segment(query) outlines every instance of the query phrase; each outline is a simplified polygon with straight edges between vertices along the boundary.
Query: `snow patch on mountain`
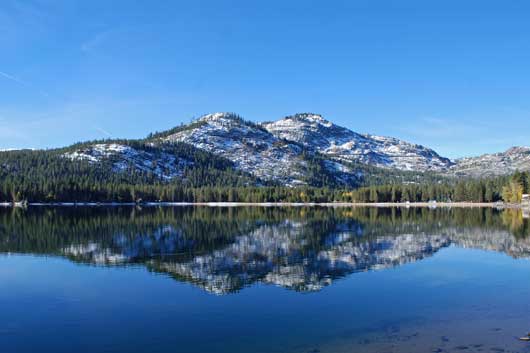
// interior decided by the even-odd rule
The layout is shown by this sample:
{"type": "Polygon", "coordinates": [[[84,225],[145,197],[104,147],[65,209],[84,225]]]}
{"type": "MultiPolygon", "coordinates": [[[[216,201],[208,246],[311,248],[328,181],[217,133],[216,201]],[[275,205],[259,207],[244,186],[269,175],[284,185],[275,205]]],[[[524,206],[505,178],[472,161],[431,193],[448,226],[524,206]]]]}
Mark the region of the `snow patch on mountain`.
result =
{"type": "Polygon", "coordinates": [[[530,147],[513,147],[503,152],[491,154],[486,154],[476,157],[472,157],[457,159],[455,165],[451,168],[450,172],[457,176],[486,177],[506,175],[511,174],[518,170],[521,171],[526,171],[530,170],[530,147]]]}
{"type": "Polygon", "coordinates": [[[273,181],[278,184],[288,186],[319,184],[317,173],[323,170],[337,183],[351,186],[358,185],[363,176],[363,166],[355,167],[352,163],[417,172],[437,172],[446,176],[485,177],[511,174],[516,170],[530,170],[530,147],[514,147],[504,152],[460,159],[452,161],[439,155],[432,149],[395,138],[358,133],[337,125],[316,114],[308,113],[296,114],[273,122],[255,123],[244,120],[232,113],[215,113],[205,115],[191,124],[176,128],[149,139],[145,149],[118,143],[98,143],[64,154],[72,160],[86,160],[92,163],[110,160],[115,171],[124,171],[132,167],[139,171],[152,173],[166,181],[183,175],[183,170],[193,162],[164,151],[166,143],[182,142],[232,161],[236,169],[251,174],[263,182],[273,181]],[[323,169],[314,168],[317,162],[323,169]]]}
{"type": "Polygon", "coordinates": [[[164,138],[164,142],[182,142],[190,144],[196,147],[226,158],[234,162],[236,167],[257,177],[266,180],[274,180],[291,185],[303,184],[303,171],[307,164],[302,158],[302,149],[299,145],[278,139],[260,126],[243,120],[234,114],[228,113],[215,113],[206,115],[197,120],[202,123],[194,128],[178,132],[164,138]]]}
{"type": "Polygon", "coordinates": [[[117,172],[122,172],[130,169],[134,169],[141,172],[152,173],[158,177],[165,180],[169,180],[183,175],[183,170],[193,163],[184,159],[177,158],[173,155],[168,153],[162,152],[155,153],[136,149],[126,145],[114,143],[108,143],[106,144],[96,144],[68,153],[64,154],[65,157],[74,160],[86,160],[92,163],[98,163],[107,160],[111,162],[114,170],[117,172]]]}
{"type": "Polygon", "coordinates": [[[263,127],[279,138],[297,142],[308,148],[313,149],[323,154],[340,161],[357,162],[373,165],[378,167],[395,168],[403,170],[424,171],[444,171],[453,164],[449,159],[441,157],[434,151],[423,146],[409,143],[395,138],[385,137],[366,134],[359,134],[343,127],[338,126],[328,121],[318,114],[304,113],[290,116],[274,122],[263,123],[263,127]]]}

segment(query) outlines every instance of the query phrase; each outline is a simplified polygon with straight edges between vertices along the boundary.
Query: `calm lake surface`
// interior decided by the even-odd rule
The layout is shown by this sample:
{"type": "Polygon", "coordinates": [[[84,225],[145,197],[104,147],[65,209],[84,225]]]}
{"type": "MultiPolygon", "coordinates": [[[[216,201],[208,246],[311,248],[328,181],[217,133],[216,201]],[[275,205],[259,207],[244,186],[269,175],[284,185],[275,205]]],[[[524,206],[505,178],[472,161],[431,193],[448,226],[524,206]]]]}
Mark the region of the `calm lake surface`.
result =
{"type": "Polygon", "coordinates": [[[41,352],[314,352],[530,352],[530,344],[515,339],[530,332],[530,223],[519,210],[465,209],[288,208],[130,207],[100,208],[34,207],[27,209],[0,209],[0,353],[41,352]]]}

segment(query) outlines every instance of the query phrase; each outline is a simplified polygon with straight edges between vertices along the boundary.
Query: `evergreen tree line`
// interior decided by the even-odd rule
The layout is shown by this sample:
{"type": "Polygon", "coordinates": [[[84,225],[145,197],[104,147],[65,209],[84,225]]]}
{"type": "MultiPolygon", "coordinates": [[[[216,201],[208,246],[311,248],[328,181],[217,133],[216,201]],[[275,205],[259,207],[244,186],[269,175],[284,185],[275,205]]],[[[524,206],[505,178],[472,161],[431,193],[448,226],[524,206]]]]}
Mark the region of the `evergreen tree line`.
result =
{"type": "Polygon", "coordinates": [[[317,203],[340,202],[424,202],[432,201],[449,202],[467,201],[472,202],[492,202],[501,201],[505,184],[502,179],[461,181],[454,184],[400,184],[364,187],[356,189],[342,189],[306,187],[293,188],[272,186],[236,186],[232,187],[214,186],[192,187],[180,184],[135,184],[108,181],[93,184],[90,178],[72,178],[67,182],[24,183],[13,185],[2,183],[0,190],[0,200],[13,201],[26,200],[30,202],[202,202],[313,202],[317,203]]]}
{"type": "Polygon", "coordinates": [[[354,190],[348,191],[342,194],[341,201],[360,202],[427,202],[431,201],[450,202],[495,202],[502,201],[510,203],[520,203],[522,199],[522,195],[530,193],[530,173],[517,171],[512,175],[486,179],[471,179],[459,180],[451,182],[419,183],[409,183],[362,187],[354,190]]]}
{"type": "MultiPolygon", "coordinates": [[[[520,210],[510,209],[501,211],[490,208],[438,208],[434,210],[422,208],[310,207],[125,207],[47,207],[0,209],[0,223],[2,227],[0,234],[0,252],[36,253],[61,255],[65,249],[73,245],[99,244],[101,249],[112,249],[125,243],[139,244],[138,238],[151,239],[153,243],[165,244],[160,239],[164,237],[170,242],[177,242],[188,250],[178,256],[185,256],[190,252],[212,251],[232,243],[236,237],[248,234],[264,226],[282,227],[287,219],[304,226],[304,237],[311,241],[306,244],[314,250],[326,244],[325,239],[338,230],[362,230],[360,237],[351,240],[364,242],[370,239],[391,234],[395,236],[420,232],[427,234],[445,233],[449,229],[467,229],[510,230],[517,236],[526,237],[529,233],[528,221],[522,218],[520,210]]],[[[151,246],[149,257],[162,250],[151,246]]]]}
{"type": "Polygon", "coordinates": [[[364,187],[344,193],[350,202],[427,202],[431,201],[446,202],[493,202],[502,201],[502,189],[506,182],[505,177],[490,179],[471,179],[461,180],[454,182],[441,183],[411,184],[400,184],[364,187]]]}

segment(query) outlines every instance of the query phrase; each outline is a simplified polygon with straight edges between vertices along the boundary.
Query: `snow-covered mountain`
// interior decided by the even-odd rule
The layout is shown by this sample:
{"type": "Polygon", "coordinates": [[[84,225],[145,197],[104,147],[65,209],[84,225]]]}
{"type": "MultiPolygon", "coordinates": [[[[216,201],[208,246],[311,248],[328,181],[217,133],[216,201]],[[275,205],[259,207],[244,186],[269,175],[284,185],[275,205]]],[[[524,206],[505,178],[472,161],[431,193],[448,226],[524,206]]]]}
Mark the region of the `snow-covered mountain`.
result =
{"type": "Polygon", "coordinates": [[[350,165],[355,162],[378,167],[420,172],[431,171],[445,171],[453,164],[449,159],[441,157],[433,150],[393,138],[359,134],[334,124],[315,114],[299,114],[276,121],[258,124],[246,121],[231,113],[214,113],[203,116],[191,124],[154,141],[154,143],[183,142],[217,155],[227,158],[235,163],[236,167],[263,180],[272,180],[287,185],[298,185],[307,183],[308,170],[312,168],[307,159],[308,155],[320,154],[324,159],[320,166],[340,184],[354,184],[363,173],[350,165]]]}
{"type": "Polygon", "coordinates": [[[522,171],[530,170],[530,147],[513,147],[504,152],[489,154],[485,154],[481,156],[464,158],[456,160],[456,164],[450,169],[450,172],[458,176],[485,177],[492,176],[497,176],[511,174],[517,170],[522,171]]]}
{"type": "Polygon", "coordinates": [[[306,164],[301,158],[302,148],[296,144],[279,140],[260,126],[243,120],[234,114],[226,113],[216,113],[203,116],[193,124],[193,127],[164,137],[163,142],[182,142],[190,144],[196,147],[227,158],[235,163],[237,167],[244,171],[252,174],[259,178],[279,180],[292,184],[300,184],[306,164]]]}
{"type": "Polygon", "coordinates": [[[441,157],[433,150],[420,145],[409,143],[395,138],[356,133],[346,128],[338,126],[325,119],[320,115],[308,113],[292,115],[277,121],[262,124],[266,129],[276,136],[284,139],[297,142],[309,148],[335,159],[345,161],[353,161],[380,167],[389,167],[403,170],[420,171],[445,171],[453,164],[449,159],[441,157]]]}
{"type": "MultiPolygon", "coordinates": [[[[276,181],[286,185],[293,185],[307,184],[306,179],[310,165],[304,152],[307,148],[295,141],[285,139],[270,132],[264,126],[246,121],[231,113],[215,113],[203,116],[187,128],[164,137],[162,142],[183,142],[217,155],[222,156],[234,162],[236,167],[266,181],[276,181]]],[[[323,163],[323,167],[340,182],[347,183],[353,182],[357,177],[356,172],[347,166],[330,160],[323,163]]]]}
{"type": "Polygon", "coordinates": [[[71,160],[85,160],[95,164],[111,160],[114,170],[121,171],[132,169],[153,174],[164,180],[182,177],[183,169],[192,166],[194,161],[187,159],[185,155],[176,155],[164,150],[169,146],[183,143],[216,157],[224,158],[230,162],[235,170],[255,178],[257,184],[273,182],[277,184],[290,186],[303,185],[325,186],[340,185],[357,186],[367,174],[366,166],[398,171],[433,172],[446,176],[483,177],[509,174],[517,170],[530,170],[530,147],[514,147],[505,152],[455,160],[443,157],[430,148],[393,138],[358,133],[337,125],[316,114],[309,113],[297,114],[272,122],[256,123],[247,121],[232,113],[214,113],[205,115],[191,123],[152,136],[145,140],[140,140],[147,150],[119,142],[97,143],[69,151],[63,155],[71,160]]]}

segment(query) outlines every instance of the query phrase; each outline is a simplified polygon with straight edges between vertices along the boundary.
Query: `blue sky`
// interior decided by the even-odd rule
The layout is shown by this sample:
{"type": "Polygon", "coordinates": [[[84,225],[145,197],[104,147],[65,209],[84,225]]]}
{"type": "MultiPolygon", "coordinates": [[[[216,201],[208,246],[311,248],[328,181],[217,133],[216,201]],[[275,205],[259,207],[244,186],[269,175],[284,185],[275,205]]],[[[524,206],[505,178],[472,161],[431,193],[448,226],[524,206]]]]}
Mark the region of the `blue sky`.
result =
{"type": "Polygon", "coordinates": [[[111,136],[133,138],[169,128],[208,112],[233,111],[253,121],[272,120],[298,112],[314,112],[355,131],[393,136],[432,147],[445,156],[454,157],[501,151],[513,145],[530,145],[530,4],[526,1],[410,1],[356,0],[342,1],[194,1],[2,0],[0,4],[0,148],[47,148],[65,145],[78,141],[111,136]]]}

